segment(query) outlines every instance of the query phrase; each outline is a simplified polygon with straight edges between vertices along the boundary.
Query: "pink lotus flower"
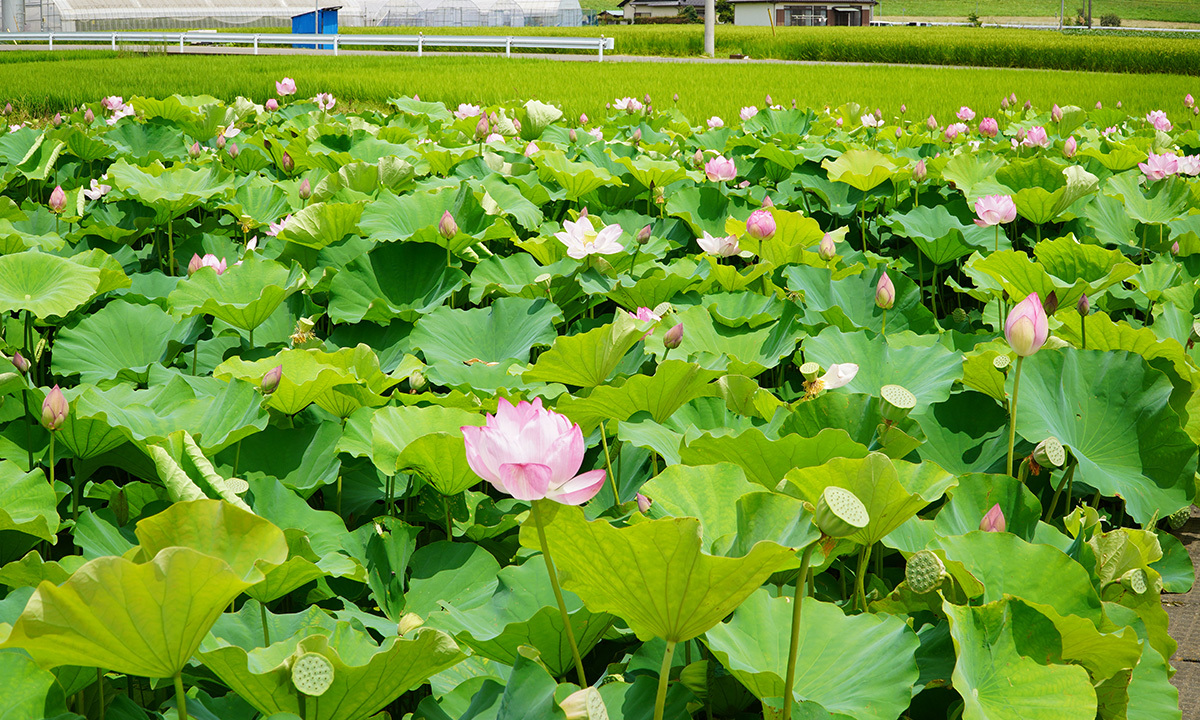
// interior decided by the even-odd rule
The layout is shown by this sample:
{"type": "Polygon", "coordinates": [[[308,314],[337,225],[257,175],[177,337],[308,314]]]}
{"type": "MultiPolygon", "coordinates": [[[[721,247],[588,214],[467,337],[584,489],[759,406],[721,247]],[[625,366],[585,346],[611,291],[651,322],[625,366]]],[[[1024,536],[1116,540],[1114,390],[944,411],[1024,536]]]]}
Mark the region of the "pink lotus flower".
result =
{"type": "Polygon", "coordinates": [[[484,141],[486,143],[491,143],[504,140],[503,136],[497,133],[492,133],[488,134],[484,141]]]}
{"type": "Polygon", "coordinates": [[[278,236],[278,233],[282,231],[290,220],[293,215],[289,214],[277,223],[270,223],[266,235],[274,237],[278,236]]]}
{"type": "Polygon", "coordinates": [[[214,269],[217,275],[223,274],[227,268],[226,260],[223,258],[218,258],[212,254],[205,254],[202,258],[199,254],[194,254],[187,268],[189,277],[203,267],[209,267],[214,269]]]}
{"type": "Polygon", "coordinates": [[[639,307],[636,313],[626,311],[628,315],[639,321],[646,322],[651,322],[658,323],[662,318],[651,309],[646,307],[639,307]]]}
{"type": "Polygon", "coordinates": [[[1051,111],[1051,117],[1052,121],[1056,122],[1060,122],[1063,117],[1063,111],[1057,104],[1053,104],[1051,111]]]}
{"type": "Polygon", "coordinates": [[[585,126],[588,122],[588,117],[585,113],[581,113],[579,120],[580,124],[585,126]]]}
{"type": "Polygon", "coordinates": [[[69,405],[57,383],[48,393],[43,403],[41,420],[44,427],[48,430],[53,432],[60,428],[65,421],[69,413],[69,405]]]}
{"type": "Polygon", "coordinates": [[[480,116],[481,112],[481,107],[476,105],[465,103],[460,103],[454,113],[455,117],[461,120],[472,117],[480,116]]]}
{"type": "Polygon", "coordinates": [[[1165,112],[1160,110],[1155,110],[1146,115],[1146,122],[1152,124],[1156,130],[1164,132],[1170,132],[1173,127],[1165,112]]]}
{"type": "Polygon", "coordinates": [[[715,129],[723,127],[724,123],[722,119],[718,116],[711,116],[707,122],[707,126],[711,129],[715,129]]]}
{"type": "Polygon", "coordinates": [[[109,126],[113,126],[120,120],[125,117],[133,116],[135,113],[134,107],[130,104],[125,104],[114,112],[106,121],[109,126]]]}
{"type": "Polygon", "coordinates": [[[697,244],[708,254],[720,257],[730,257],[739,253],[739,247],[737,238],[732,235],[720,237],[711,236],[707,231],[703,231],[703,237],[697,239],[697,244]]]}
{"type": "Polygon", "coordinates": [[[590,255],[609,255],[622,252],[625,248],[617,241],[621,236],[623,231],[619,225],[608,225],[597,231],[589,218],[581,217],[576,223],[569,220],[563,222],[564,231],[556,233],[555,237],[567,246],[569,256],[576,259],[582,259],[590,255]]]}
{"type": "Polygon", "coordinates": [[[291,95],[295,93],[297,89],[295,82],[291,77],[286,77],[275,83],[277,94],[282,97],[291,95]]]}
{"type": "Polygon", "coordinates": [[[825,374],[818,378],[821,387],[825,390],[832,390],[843,386],[851,382],[854,378],[859,370],[859,365],[852,363],[831,364],[825,374]]]}
{"type": "Polygon", "coordinates": [[[894,306],[895,296],[895,286],[885,271],[881,276],[877,284],[875,295],[875,302],[878,307],[884,310],[890,309],[894,306]]]}
{"type": "Polygon", "coordinates": [[[1110,126],[1101,131],[1101,133],[1104,137],[1108,137],[1108,136],[1116,133],[1118,129],[1114,126],[1110,126]]]}
{"type": "Polygon", "coordinates": [[[1009,223],[1015,220],[1017,212],[1012,197],[1008,195],[990,195],[979,198],[974,205],[978,218],[975,222],[980,228],[1009,223]]]}
{"type": "Polygon", "coordinates": [[[48,201],[48,206],[51,211],[57,214],[62,213],[66,206],[66,196],[62,186],[57,186],[51,194],[48,201]]]}
{"type": "Polygon", "coordinates": [[[599,126],[588,131],[589,134],[593,136],[596,140],[603,141],[604,139],[603,130],[599,126]]]}
{"type": "Polygon", "coordinates": [[[739,116],[742,121],[747,121],[757,115],[759,109],[755,106],[748,106],[741,108],[739,116]]]}
{"type": "Polygon", "coordinates": [[[986,532],[1005,532],[1006,528],[1006,520],[999,504],[997,503],[985,514],[980,523],[979,530],[986,532]]]}
{"type": "Polygon", "coordinates": [[[928,176],[927,167],[924,158],[918,160],[913,169],[912,176],[914,181],[919,182],[923,181],[928,176]]]}
{"type": "Polygon", "coordinates": [[[639,512],[643,514],[648,513],[653,501],[649,498],[641,493],[637,493],[635,498],[639,512]]]}
{"type": "Polygon", "coordinates": [[[713,182],[723,182],[733,180],[737,178],[737,172],[735,164],[732,159],[727,159],[722,156],[718,156],[708,161],[705,165],[705,173],[708,179],[713,182]]]}
{"type": "Polygon", "coordinates": [[[23,374],[28,372],[31,366],[30,361],[22,356],[22,355],[19,351],[15,351],[11,360],[12,364],[16,368],[18,372],[23,374]]]}
{"type": "Polygon", "coordinates": [[[1066,158],[1070,158],[1074,157],[1077,151],[1077,140],[1072,136],[1070,136],[1064,145],[1064,155],[1066,158]]]}
{"type": "Polygon", "coordinates": [[[963,123],[954,123],[947,126],[944,136],[947,141],[954,141],[959,135],[968,131],[969,130],[968,126],[963,123]]]}
{"type": "Polygon", "coordinates": [[[751,213],[746,223],[747,233],[756,240],[761,241],[772,239],[776,231],[776,223],[771,211],[764,209],[759,209],[751,213]]]}
{"type": "Polygon", "coordinates": [[[319,109],[323,111],[331,110],[337,104],[331,93],[318,93],[313,99],[317,104],[319,109]]]}
{"type": "Polygon", "coordinates": [[[1022,145],[1026,147],[1049,147],[1050,141],[1046,130],[1041,126],[1035,126],[1029,129],[1025,137],[1022,141],[1022,145]]]}
{"type": "Polygon", "coordinates": [[[870,129],[882,127],[884,123],[871,112],[860,117],[860,121],[863,127],[870,129]]]}
{"type": "Polygon", "coordinates": [[[1195,176],[1200,175],[1200,155],[1191,155],[1179,157],[1177,163],[1177,171],[1180,175],[1195,176]]]}
{"type": "Polygon", "coordinates": [[[605,482],[605,470],[595,470],[577,475],[583,460],[586,447],[580,427],[561,414],[543,408],[541,398],[537,398],[531,403],[523,401],[514,406],[506,398],[500,398],[496,415],[488,414],[485,427],[462,426],[467,461],[472,471],[501,491],[523,501],[549,499],[563,504],[579,505],[593,498],[605,482]]]}
{"type": "Polygon", "coordinates": [[[613,105],[614,109],[632,114],[643,109],[643,104],[637,99],[630,97],[625,97],[614,100],[613,105]]]}
{"type": "Polygon", "coordinates": [[[960,121],[967,122],[971,121],[976,117],[976,113],[970,108],[966,106],[963,106],[957,111],[956,116],[960,121]]]}
{"type": "Polygon", "coordinates": [[[279,107],[278,100],[271,98],[266,101],[265,105],[265,109],[272,112],[277,111],[279,107]]]}
{"type": "Polygon", "coordinates": [[[102,99],[101,103],[103,107],[111,111],[118,111],[124,107],[123,97],[119,96],[109,96],[102,99]]]}
{"type": "Polygon", "coordinates": [[[530,141],[526,147],[524,153],[524,157],[531,157],[540,150],[534,141],[530,141]]]}
{"type": "Polygon", "coordinates": [[[1013,308],[1006,320],[1004,330],[1006,339],[1019,357],[1027,357],[1037,352],[1045,343],[1049,334],[1048,319],[1038,294],[1035,292],[1030,294],[1013,308]]]}
{"type": "Polygon", "coordinates": [[[111,190],[111,186],[99,183],[96,179],[91,179],[89,188],[83,189],[83,193],[86,198],[93,201],[98,200],[111,190]]]}
{"type": "Polygon", "coordinates": [[[979,125],[979,130],[982,135],[991,138],[995,138],[999,131],[997,120],[989,117],[982,120],[979,125]]]}
{"type": "Polygon", "coordinates": [[[844,122],[843,118],[839,117],[838,117],[835,122],[836,127],[841,128],[843,127],[844,123],[844,122]]]}
{"type": "Polygon", "coordinates": [[[1138,164],[1139,169],[1143,172],[1148,181],[1157,181],[1178,173],[1178,157],[1170,153],[1159,154],[1150,153],[1146,162],[1138,164]]]}

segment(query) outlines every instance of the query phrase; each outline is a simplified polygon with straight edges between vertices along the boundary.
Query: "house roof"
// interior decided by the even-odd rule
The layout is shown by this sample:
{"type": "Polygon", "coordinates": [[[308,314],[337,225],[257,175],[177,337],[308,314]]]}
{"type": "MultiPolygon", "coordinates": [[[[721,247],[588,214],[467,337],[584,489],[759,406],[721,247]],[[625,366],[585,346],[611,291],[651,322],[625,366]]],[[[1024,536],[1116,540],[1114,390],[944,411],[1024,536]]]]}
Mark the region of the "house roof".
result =
{"type": "Polygon", "coordinates": [[[705,5],[705,0],[622,0],[617,7],[625,7],[628,5],[647,6],[664,7],[677,7],[682,8],[688,6],[692,6],[698,8],[702,13],[705,5]]]}
{"type": "Polygon", "coordinates": [[[863,6],[870,5],[879,5],[878,0],[727,0],[732,3],[748,3],[767,4],[779,6],[814,5],[828,7],[863,6]]]}

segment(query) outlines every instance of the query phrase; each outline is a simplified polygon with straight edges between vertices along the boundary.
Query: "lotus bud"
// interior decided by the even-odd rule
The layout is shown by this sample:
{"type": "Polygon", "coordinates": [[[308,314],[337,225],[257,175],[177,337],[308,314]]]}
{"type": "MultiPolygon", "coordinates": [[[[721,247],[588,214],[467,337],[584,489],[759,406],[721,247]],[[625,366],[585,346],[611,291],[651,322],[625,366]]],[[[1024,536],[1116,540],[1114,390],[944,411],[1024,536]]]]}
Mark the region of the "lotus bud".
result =
{"type": "Polygon", "coordinates": [[[911,392],[900,385],[883,385],[880,391],[881,402],[880,407],[882,418],[889,423],[894,423],[904,419],[916,405],[916,398],[911,392]]]}
{"type": "Polygon", "coordinates": [[[913,592],[923,594],[936,590],[941,584],[946,574],[945,566],[941,559],[934,553],[928,550],[921,550],[911,556],[907,561],[905,569],[905,581],[913,592]]]}
{"type": "Polygon", "coordinates": [[[766,94],[764,100],[764,104],[769,107],[769,106],[773,104],[772,99],[770,94],[766,94]]]}
{"type": "Polygon", "coordinates": [[[519,119],[513,118],[512,122],[514,129],[517,133],[520,133],[522,126],[519,119]]]}
{"type": "Polygon", "coordinates": [[[985,532],[1004,532],[1006,529],[1006,520],[999,504],[997,503],[987,512],[981,520],[979,529],[985,532]]]}
{"type": "Polygon", "coordinates": [[[684,333],[684,327],[681,322],[666,331],[663,341],[664,346],[668,349],[673,349],[677,348],[681,345],[684,333]]]}
{"type": "Polygon", "coordinates": [[[631,141],[636,145],[641,142],[642,137],[642,133],[640,127],[634,130],[631,136],[631,141]]]}
{"type": "Polygon", "coordinates": [[[55,127],[61,126],[63,119],[61,113],[56,113],[52,121],[55,127]]]}
{"type": "Polygon", "coordinates": [[[310,199],[312,191],[310,180],[305,177],[300,184],[298,192],[299,196],[302,200],[310,199]]]}
{"type": "Polygon", "coordinates": [[[750,236],[756,240],[763,241],[771,239],[774,235],[776,231],[776,223],[770,210],[760,209],[751,213],[746,224],[747,231],[750,236]]]}
{"type": "Polygon", "coordinates": [[[1171,530],[1176,531],[1181,530],[1190,518],[1191,512],[1191,507],[1190,505],[1170,514],[1167,518],[1168,524],[1171,530]]]}
{"type": "Polygon", "coordinates": [[[799,370],[806,381],[811,382],[817,379],[821,372],[821,368],[819,364],[815,362],[809,361],[800,365],[799,370]]]}
{"type": "Polygon", "coordinates": [[[928,118],[926,122],[927,129],[931,131],[936,130],[938,126],[938,124],[934,116],[931,114],[928,118]]]}
{"type": "Polygon", "coordinates": [[[290,174],[294,169],[294,162],[290,154],[285,151],[282,156],[281,161],[281,165],[284,172],[290,174]]]}
{"type": "Polygon", "coordinates": [[[878,280],[875,296],[875,302],[878,307],[884,310],[890,309],[893,307],[895,299],[895,287],[885,271],[878,280]]]}
{"type": "Polygon", "coordinates": [[[1061,122],[1063,115],[1063,111],[1057,104],[1053,104],[1051,111],[1051,117],[1054,122],[1061,122]]]}
{"type": "Polygon", "coordinates": [[[579,118],[579,121],[581,125],[586,125],[588,122],[588,118],[586,114],[581,114],[579,118]]]}
{"type": "Polygon", "coordinates": [[[4,111],[4,115],[8,115],[13,112],[13,108],[11,102],[5,104],[4,111]]]}
{"type": "Polygon", "coordinates": [[[1024,109],[1029,111],[1032,107],[1031,101],[1027,100],[1024,105],[1024,109]]]}
{"type": "Polygon", "coordinates": [[[653,108],[651,104],[646,104],[644,108],[644,115],[649,116],[653,114],[653,108]]]}
{"type": "Polygon", "coordinates": [[[579,212],[578,219],[581,220],[589,215],[588,210],[585,205],[579,212]]]}
{"type": "Polygon", "coordinates": [[[189,263],[187,268],[187,272],[189,276],[193,275],[197,271],[203,266],[202,261],[202,257],[198,254],[194,254],[189,263]]]}
{"type": "Polygon", "coordinates": [[[1015,105],[1017,102],[1017,98],[1015,92],[1011,92],[1013,93],[1010,93],[1009,98],[1010,104],[1015,105]]]}
{"type": "Polygon", "coordinates": [[[903,136],[903,131],[901,127],[897,127],[895,131],[895,136],[897,140],[901,139],[903,136]]]}
{"type": "Polygon", "coordinates": [[[1057,468],[1062,467],[1066,461],[1066,450],[1058,439],[1052,436],[1047,438],[1037,445],[1033,453],[1033,459],[1039,466],[1048,468],[1052,467],[1057,468]]]}
{"type": "Polygon", "coordinates": [[[201,151],[200,145],[197,141],[190,146],[188,152],[190,158],[195,159],[200,157],[201,151]]]}
{"type": "Polygon", "coordinates": [[[906,104],[902,103],[900,107],[900,112],[902,115],[906,113],[907,109],[906,104]]]}
{"type": "Polygon", "coordinates": [[[882,109],[880,108],[876,108],[874,112],[874,114],[877,120],[881,120],[882,118],[882,109]]]}
{"type": "Polygon", "coordinates": [[[334,665],[320,653],[304,652],[293,662],[291,670],[291,679],[296,689],[305,696],[317,697],[325,693],[332,684],[334,677],[334,665]]]}
{"type": "Polygon", "coordinates": [[[1097,101],[1097,102],[1094,108],[1098,110],[1103,108],[1101,101],[1097,101]]]}
{"type": "Polygon", "coordinates": [[[841,128],[843,127],[844,123],[844,119],[840,117],[838,117],[835,122],[836,127],[841,128]]]}
{"type": "Polygon", "coordinates": [[[53,432],[60,428],[67,418],[69,411],[69,405],[59,386],[55,385],[48,393],[43,403],[41,422],[46,429],[53,432]]]}
{"type": "Polygon", "coordinates": [[[277,365],[265,374],[261,382],[261,388],[265,396],[269,395],[277,389],[281,381],[283,369],[281,365],[277,365]]]}
{"type": "Polygon", "coordinates": [[[843,488],[831,485],[823,491],[815,509],[813,521],[824,535],[833,538],[847,537],[868,525],[869,519],[868,511],[858,497],[852,492],[843,488]]]}
{"type": "Polygon", "coordinates": [[[791,101],[791,107],[793,110],[797,109],[797,101],[794,97],[791,101]]]}
{"type": "Polygon", "coordinates": [[[999,132],[998,123],[994,118],[986,117],[979,123],[979,130],[981,134],[989,138],[995,138],[999,132]]]}
{"type": "Polygon", "coordinates": [[[924,159],[920,159],[914,166],[912,174],[914,181],[921,182],[927,178],[927,167],[924,159]]]}
{"type": "Polygon", "coordinates": [[[27,373],[31,366],[30,362],[19,351],[15,351],[11,361],[17,371],[23,374],[27,373]]]}
{"type": "Polygon", "coordinates": [[[1177,256],[1180,250],[1179,241],[1174,241],[1171,247],[1170,251],[1173,256],[1177,256]]]}
{"type": "Polygon", "coordinates": [[[48,206],[54,213],[58,214],[62,213],[66,206],[66,196],[64,191],[61,186],[57,186],[51,194],[48,201],[48,206]]]}
{"type": "Polygon", "coordinates": [[[648,224],[639,230],[636,236],[636,240],[639,245],[644,245],[650,241],[652,230],[652,224],[648,224]]]}
{"type": "Polygon", "coordinates": [[[565,720],[608,720],[607,708],[599,691],[594,687],[589,686],[573,693],[564,698],[560,705],[565,715],[565,720]]]}
{"type": "Polygon", "coordinates": [[[490,134],[490,128],[487,116],[482,114],[477,124],[475,131],[475,135],[477,139],[482,141],[485,138],[490,134]]]}
{"type": "Polygon", "coordinates": [[[453,216],[447,211],[445,211],[438,225],[438,231],[444,239],[449,240],[455,237],[458,233],[459,229],[453,216]]]}
{"type": "Polygon", "coordinates": [[[678,93],[674,93],[673,97],[673,101],[674,103],[678,103],[679,99],[679,95],[678,93]]]}
{"type": "Polygon", "coordinates": [[[1194,102],[1194,97],[1189,93],[1184,96],[1184,106],[1189,109],[1193,107],[1195,103],[1194,102]]]}
{"type": "Polygon", "coordinates": [[[1009,109],[1010,105],[1009,101],[1007,97],[1006,97],[1001,100],[1000,106],[1002,110],[1006,111],[1009,109]]]}
{"type": "Polygon", "coordinates": [[[1082,295],[1077,302],[1077,311],[1081,316],[1085,316],[1089,313],[1090,307],[1090,301],[1086,295],[1082,295]]]}
{"type": "Polygon", "coordinates": [[[1197,105],[1192,108],[1193,115],[1196,116],[1200,116],[1200,105],[1197,105]]]}
{"type": "Polygon", "coordinates": [[[423,373],[419,371],[414,371],[408,376],[409,388],[415,391],[419,391],[426,387],[427,383],[427,379],[423,373]]]}
{"type": "Polygon", "coordinates": [[[578,138],[577,137],[577,131],[572,127],[569,131],[569,139],[571,143],[576,143],[578,138]]]}
{"type": "Polygon", "coordinates": [[[1070,158],[1074,157],[1077,151],[1077,142],[1073,135],[1064,143],[1064,155],[1066,158],[1070,158]]]}
{"type": "Polygon", "coordinates": [[[640,493],[636,493],[636,500],[639,511],[644,514],[649,510],[652,504],[652,500],[646,496],[640,493]]]}
{"type": "Polygon", "coordinates": [[[85,123],[90,124],[94,122],[95,116],[93,111],[91,108],[85,109],[84,118],[85,123]]]}
{"type": "Polygon", "coordinates": [[[1122,575],[1120,579],[1121,585],[1128,590],[1138,595],[1144,594],[1148,588],[1147,577],[1145,571],[1140,568],[1133,568],[1122,575]]]}
{"type": "Polygon", "coordinates": [[[280,106],[275,98],[271,98],[266,101],[265,105],[265,109],[272,112],[277,111],[280,106]]]}
{"type": "Polygon", "coordinates": [[[766,208],[771,208],[775,206],[769,195],[765,195],[761,203],[761,207],[766,208]]]}
{"type": "Polygon", "coordinates": [[[1116,107],[1119,109],[1121,109],[1123,105],[1122,101],[1118,101],[1116,107]]]}
{"type": "Polygon", "coordinates": [[[693,164],[698,168],[704,166],[704,157],[702,151],[698,148],[693,156],[693,164]]]}
{"type": "Polygon", "coordinates": [[[1044,310],[1048,316],[1053,315],[1058,308],[1059,303],[1057,297],[1056,291],[1051,291],[1047,296],[1044,306],[1044,310]]]}
{"type": "Polygon", "coordinates": [[[1030,294],[1013,308],[1006,319],[1004,329],[1006,339],[1019,357],[1027,357],[1037,352],[1044,345],[1049,334],[1048,319],[1038,294],[1035,292],[1030,294]]]}
{"type": "Polygon", "coordinates": [[[822,261],[829,262],[836,256],[836,247],[832,235],[826,233],[822,238],[818,246],[818,255],[822,261]]]}
{"type": "Polygon", "coordinates": [[[217,142],[217,149],[225,149],[227,141],[223,133],[218,135],[217,142]]]}
{"type": "Polygon", "coordinates": [[[229,157],[235,159],[239,154],[239,149],[236,143],[230,143],[227,150],[229,157]]]}

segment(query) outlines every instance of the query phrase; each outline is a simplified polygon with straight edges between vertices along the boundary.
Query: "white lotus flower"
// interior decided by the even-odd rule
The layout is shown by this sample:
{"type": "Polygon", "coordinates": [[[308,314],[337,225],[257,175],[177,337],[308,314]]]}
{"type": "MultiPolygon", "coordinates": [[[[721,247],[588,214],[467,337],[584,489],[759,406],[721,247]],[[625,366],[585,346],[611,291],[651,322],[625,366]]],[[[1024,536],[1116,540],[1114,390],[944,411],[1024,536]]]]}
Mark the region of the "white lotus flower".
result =
{"type": "Polygon", "coordinates": [[[618,241],[623,231],[619,225],[607,225],[597,232],[589,218],[581,218],[578,222],[564,221],[564,231],[554,235],[567,246],[569,256],[576,259],[582,259],[590,255],[609,255],[621,252],[625,249],[618,241]]]}

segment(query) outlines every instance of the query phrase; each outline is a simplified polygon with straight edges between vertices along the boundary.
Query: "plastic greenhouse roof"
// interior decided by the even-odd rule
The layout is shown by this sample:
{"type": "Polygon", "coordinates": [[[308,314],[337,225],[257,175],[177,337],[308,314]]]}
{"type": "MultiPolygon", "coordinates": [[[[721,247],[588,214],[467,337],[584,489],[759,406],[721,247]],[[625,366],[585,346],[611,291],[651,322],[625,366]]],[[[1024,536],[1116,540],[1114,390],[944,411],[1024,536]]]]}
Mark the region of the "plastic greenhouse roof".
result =
{"type": "MultiPolygon", "coordinates": [[[[312,11],[316,3],[310,0],[52,0],[64,20],[74,20],[134,18],[150,18],[239,17],[252,18],[272,16],[290,16],[312,11]]],[[[361,4],[356,0],[338,0],[334,2],[321,2],[321,8],[341,7],[343,12],[350,14],[361,13],[361,4]]]]}

